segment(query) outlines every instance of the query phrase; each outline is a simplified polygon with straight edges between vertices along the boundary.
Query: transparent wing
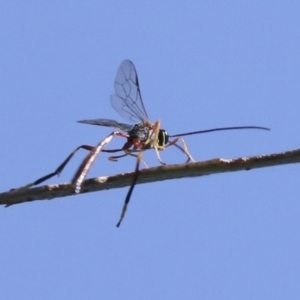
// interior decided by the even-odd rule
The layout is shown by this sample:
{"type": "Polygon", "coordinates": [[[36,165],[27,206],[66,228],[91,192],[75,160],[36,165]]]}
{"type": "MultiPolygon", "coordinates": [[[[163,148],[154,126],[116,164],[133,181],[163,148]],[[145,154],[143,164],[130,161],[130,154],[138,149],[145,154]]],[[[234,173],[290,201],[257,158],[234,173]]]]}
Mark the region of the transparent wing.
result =
{"type": "Polygon", "coordinates": [[[131,130],[133,127],[133,125],[123,124],[125,123],[120,123],[116,121],[108,119],[94,119],[90,120],[83,120],[77,121],[77,122],[86,124],[102,126],[111,127],[115,128],[120,129],[127,132],[131,130]]]}
{"type": "Polygon", "coordinates": [[[141,122],[149,121],[149,118],[146,112],[141,96],[137,73],[134,64],[129,60],[124,60],[118,69],[114,85],[115,92],[116,94],[111,95],[110,101],[113,107],[121,116],[130,121],[134,123],[141,122]]]}

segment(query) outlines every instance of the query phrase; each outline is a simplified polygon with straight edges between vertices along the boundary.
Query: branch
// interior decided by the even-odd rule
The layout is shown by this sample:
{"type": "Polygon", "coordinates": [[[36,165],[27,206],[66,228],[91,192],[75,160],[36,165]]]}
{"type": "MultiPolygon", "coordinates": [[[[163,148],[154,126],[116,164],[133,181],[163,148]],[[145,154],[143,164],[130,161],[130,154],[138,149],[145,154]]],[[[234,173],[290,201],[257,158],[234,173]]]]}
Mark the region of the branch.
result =
{"type": "MultiPolygon", "coordinates": [[[[147,183],[166,180],[190,177],[197,177],[207,175],[229,172],[254,169],[259,168],[268,167],[300,162],[300,149],[296,150],[258,156],[235,158],[237,159],[225,159],[219,158],[201,162],[184,164],[168,165],[140,170],[137,184],[147,183]]],[[[50,200],[55,198],[78,195],[75,193],[74,188],[70,183],[62,183],[60,184],[53,184],[29,189],[21,188],[9,191],[4,193],[0,193],[0,205],[4,205],[8,206],[38,200],[50,200]]],[[[82,188],[82,193],[94,192],[109,189],[130,186],[132,182],[134,172],[94,178],[85,181],[82,188]]]]}

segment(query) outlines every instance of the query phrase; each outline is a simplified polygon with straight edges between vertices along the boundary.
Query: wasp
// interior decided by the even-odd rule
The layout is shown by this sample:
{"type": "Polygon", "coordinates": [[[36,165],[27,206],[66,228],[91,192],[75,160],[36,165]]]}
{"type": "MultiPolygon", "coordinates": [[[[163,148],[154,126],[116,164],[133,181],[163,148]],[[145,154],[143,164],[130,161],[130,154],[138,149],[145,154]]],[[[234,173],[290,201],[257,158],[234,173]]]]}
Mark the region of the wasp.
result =
{"type": "Polygon", "coordinates": [[[141,161],[147,166],[146,162],[142,158],[144,150],[154,149],[159,162],[165,164],[162,160],[159,152],[170,146],[175,146],[187,156],[187,162],[195,160],[189,152],[186,144],[182,137],[190,135],[227,130],[251,129],[270,130],[269,128],[257,126],[240,126],[216,128],[173,135],[169,135],[166,130],[162,129],[160,119],[153,124],[149,118],[142,100],[140,87],[136,69],[133,63],[129,60],[124,60],[118,69],[114,85],[115,94],[111,95],[110,100],[112,106],[122,117],[134,124],[132,125],[122,123],[109,119],[102,119],[80,120],[79,123],[102,126],[111,127],[116,129],[105,138],[96,146],[82,145],[76,148],[59,166],[54,172],[50,173],[23,187],[28,188],[39,184],[56,175],[60,174],[71,159],[79,149],[90,151],[77,170],[71,182],[74,185],[76,193],[80,193],[82,185],[93,163],[101,152],[111,153],[124,152],[121,155],[108,157],[112,161],[116,161],[120,158],[127,156],[132,156],[136,157],[136,165],[132,183],[126,196],[119,221],[116,226],[119,227],[125,215],[133,190],[138,179],[138,173],[141,161]],[[115,137],[121,137],[127,139],[122,148],[109,150],[103,148],[115,137]]]}

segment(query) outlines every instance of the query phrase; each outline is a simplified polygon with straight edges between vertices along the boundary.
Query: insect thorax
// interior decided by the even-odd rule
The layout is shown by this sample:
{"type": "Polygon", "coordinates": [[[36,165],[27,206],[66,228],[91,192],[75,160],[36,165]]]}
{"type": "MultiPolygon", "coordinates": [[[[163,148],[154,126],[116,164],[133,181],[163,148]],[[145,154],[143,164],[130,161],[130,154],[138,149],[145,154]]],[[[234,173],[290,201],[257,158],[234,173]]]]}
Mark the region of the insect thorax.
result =
{"type": "Polygon", "coordinates": [[[140,142],[146,142],[146,141],[149,137],[152,130],[147,124],[141,123],[136,123],[133,128],[128,132],[130,141],[131,140],[134,139],[139,139],[140,142]]]}
{"type": "Polygon", "coordinates": [[[128,132],[130,141],[137,139],[144,144],[151,136],[151,140],[147,144],[145,148],[148,149],[153,148],[155,144],[156,145],[159,146],[160,150],[162,150],[164,146],[168,143],[169,139],[169,136],[166,131],[167,130],[159,129],[157,136],[154,132],[153,134],[153,129],[151,125],[150,124],[140,123],[136,123],[133,128],[128,132]]]}

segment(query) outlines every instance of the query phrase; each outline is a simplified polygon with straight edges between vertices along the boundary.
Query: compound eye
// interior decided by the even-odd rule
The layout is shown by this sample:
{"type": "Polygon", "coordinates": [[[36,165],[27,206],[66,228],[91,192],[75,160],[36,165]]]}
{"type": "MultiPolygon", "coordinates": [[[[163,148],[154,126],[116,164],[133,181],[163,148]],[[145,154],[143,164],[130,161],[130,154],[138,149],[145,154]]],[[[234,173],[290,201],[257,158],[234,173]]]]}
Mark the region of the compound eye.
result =
{"type": "Polygon", "coordinates": [[[163,146],[162,147],[164,146],[168,143],[169,139],[169,135],[168,135],[166,130],[160,129],[159,131],[158,138],[158,142],[159,146],[163,146]]]}

